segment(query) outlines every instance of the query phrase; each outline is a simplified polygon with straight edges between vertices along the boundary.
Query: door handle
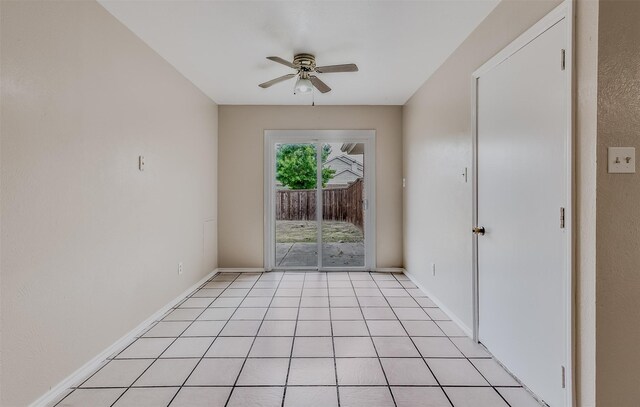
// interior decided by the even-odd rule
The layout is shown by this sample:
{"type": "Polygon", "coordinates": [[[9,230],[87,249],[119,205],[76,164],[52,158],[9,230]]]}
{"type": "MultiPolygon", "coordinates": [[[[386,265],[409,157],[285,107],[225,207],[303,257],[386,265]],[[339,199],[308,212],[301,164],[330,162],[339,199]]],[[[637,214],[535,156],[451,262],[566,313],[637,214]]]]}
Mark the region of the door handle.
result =
{"type": "Polygon", "coordinates": [[[473,233],[477,235],[484,235],[485,233],[485,228],[483,227],[474,227],[472,230],[473,233]]]}

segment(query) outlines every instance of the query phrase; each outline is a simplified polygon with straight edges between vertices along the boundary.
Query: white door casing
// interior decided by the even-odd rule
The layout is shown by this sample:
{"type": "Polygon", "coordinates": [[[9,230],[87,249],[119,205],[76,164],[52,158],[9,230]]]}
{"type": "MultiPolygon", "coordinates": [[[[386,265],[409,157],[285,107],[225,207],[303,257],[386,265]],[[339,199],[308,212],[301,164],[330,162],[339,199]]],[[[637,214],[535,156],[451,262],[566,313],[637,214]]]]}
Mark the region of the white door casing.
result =
{"type": "Polygon", "coordinates": [[[572,405],[572,269],[572,147],[571,2],[565,2],[474,73],[474,168],[474,226],[483,226],[487,234],[474,237],[475,337],[526,386],[551,407],[572,405]],[[561,211],[564,211],[564,225],[561,225],[561,211]]]}

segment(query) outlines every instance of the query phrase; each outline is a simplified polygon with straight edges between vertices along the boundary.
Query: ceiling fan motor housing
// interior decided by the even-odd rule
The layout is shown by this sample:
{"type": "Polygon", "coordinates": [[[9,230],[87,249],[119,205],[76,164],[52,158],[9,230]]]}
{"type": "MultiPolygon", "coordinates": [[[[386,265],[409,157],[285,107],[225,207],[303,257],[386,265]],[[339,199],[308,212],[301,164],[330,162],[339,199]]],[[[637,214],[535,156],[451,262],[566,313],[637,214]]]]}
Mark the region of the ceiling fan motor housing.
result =
{"type": "Polygon", "coordinates": [[[315,56],[310,54],[296,54],[293,60],[293,64],[299,67],[300,70],[306,72],[311,72],[315,71],[316,65],[315,60],[315,56]]]}

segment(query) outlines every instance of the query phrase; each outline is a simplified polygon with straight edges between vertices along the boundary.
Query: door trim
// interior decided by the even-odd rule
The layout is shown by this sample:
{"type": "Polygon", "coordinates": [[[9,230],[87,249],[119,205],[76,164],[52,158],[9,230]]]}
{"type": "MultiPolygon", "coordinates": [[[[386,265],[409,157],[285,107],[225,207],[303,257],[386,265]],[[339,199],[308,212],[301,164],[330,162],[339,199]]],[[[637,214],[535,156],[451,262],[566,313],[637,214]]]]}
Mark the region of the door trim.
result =
{"type": "MultiPolygon", "coordinates": [[[[567,204],[565,215],[566,260],[565,281],[565,306],[566,336],[567,340],[565,351],[567,358],[565,364],[566,406],[575,406],[575,396],[574,365],[575,358],[574,335],[574,302],[575,294],[574,269],[575,265],[574,258],[574,192],[575,188],[574,161],[574,119],[575,115],[574,88],[574,5],[572,0],[566,0],[553,10],[479,68],[472,75],[472,168],[473,172],[472,183],[472,223],[470,230],[478,224],[478,120],[477,107],[478,99],[478,81],[481,76],[502,63],[546,31],[562,20],[566,21],[567,48],[565,52],[565,69],[567,73],[567,86],[565,90],[568,105],[567,109],[566,160],[567,182],[566,186],[567,204]]],[[[472,244],[473,340],[478,343],[479,325],[479,285],[478,262],[478,236],[473,234],[472,244]]],[[[562,379],[559,371],[558,380],[562,379]]]]}
{"type": "MultiPolygon", "coordinates": [[[[264,177],[263,181],[264,189],[264,210],[263,214],[264,232],[264,239],[263,253],[265,270],[270,271],[275,269],[275,219],[271,215],[275,209],[275,158],[273,152],[276,143],[340,142],[356,142],[365,144],[364,189],[368,207],[364,214],[365,244],[365,256],[364,267],[296,267],[296,270],[312,270],[335,271],[347,269],[351,271],[370,271],[376,269],[376,167],[375,130],[264,130],[264,177]]],[[[318,188],[320,198],[317,202],[321,202],[321,192],[318,188]]],[[[317,255],[321,256],[321,246],[317,255]]]]}

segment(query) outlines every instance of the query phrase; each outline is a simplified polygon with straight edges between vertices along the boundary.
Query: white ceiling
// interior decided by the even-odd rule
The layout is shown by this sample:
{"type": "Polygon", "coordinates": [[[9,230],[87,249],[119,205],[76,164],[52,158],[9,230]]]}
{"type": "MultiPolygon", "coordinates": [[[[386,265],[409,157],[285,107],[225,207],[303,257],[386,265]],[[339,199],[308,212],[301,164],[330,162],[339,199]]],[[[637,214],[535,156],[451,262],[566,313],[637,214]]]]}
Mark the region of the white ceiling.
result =
{"type": "Polygon", "coordinates": [[[103,6],[218,104],[311,104],[311,95],[293,95],[294,79],[266,89],[258,88],[258,84],[293,71],[285,66],[266,60],[266,56],[280,56],[290,61],[296,52],[314,53],[318,65],[356,63],[361,71],[354,73],[336,73],[319,75],[333,90],[325,95],[315,91],[315,104],[334,105],[348,104],[381,105],[402,105],[475,28],[497,4],[499,0],[377,1],[159,1],[99,0],[103,6]]]}

